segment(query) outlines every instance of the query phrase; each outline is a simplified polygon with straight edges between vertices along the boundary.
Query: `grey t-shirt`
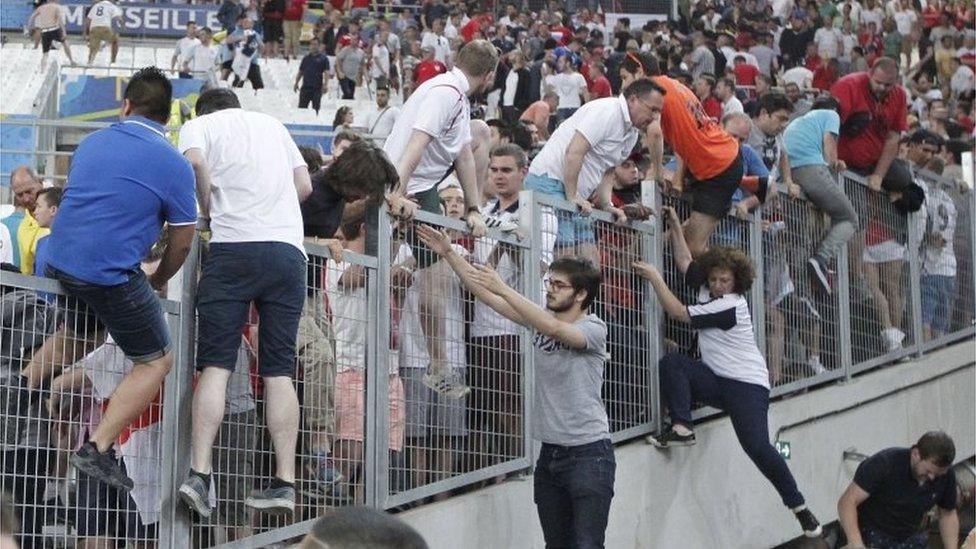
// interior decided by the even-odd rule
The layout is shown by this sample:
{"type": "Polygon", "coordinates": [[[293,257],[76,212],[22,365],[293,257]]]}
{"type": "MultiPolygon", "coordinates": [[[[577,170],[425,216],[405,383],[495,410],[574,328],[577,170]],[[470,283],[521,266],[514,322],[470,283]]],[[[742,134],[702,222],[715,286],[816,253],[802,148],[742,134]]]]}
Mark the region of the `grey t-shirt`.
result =
{"type": "Polygon", "coordinates": [[[358,76],[360,68],[365,60],[365,54],[362,49],[349,46],[342,48],[337,55],[336,61],[346,78],[356,80],[358,76]]]}
{"type": "Polygon", "coordinates": [[[567,348],[557,341],[541,333],[536,333],[533,342],[535,350],[535,405],[533,426],[536,439],[544,443],[566,446],[582,445],[609,438],[609,428],[607,414],[601,397],[606,349],[607,326],[597,315],[590,314],[577,321],[575,325],[583,334],[587,343],[586,348],[579,350],[567,348]]]}
{"type": "Polygon", "coordinates": [[[691,55],[691,60],[696,64],[692,72],[692,76],[696,78],[706,73],[714,75],[715,69],[715,58],[711,51],[703,45],[695,49],[691,55]]]}
{"type": "Polygon", "coordinates": [[[769,180],[779,182],[779,169],[780,157],[784,149],[782,139],[782,135],[770,136],[766,134],[752,121],[749,135],[747,142],[761,157],[766,167],[770,171],[769,180]]]}

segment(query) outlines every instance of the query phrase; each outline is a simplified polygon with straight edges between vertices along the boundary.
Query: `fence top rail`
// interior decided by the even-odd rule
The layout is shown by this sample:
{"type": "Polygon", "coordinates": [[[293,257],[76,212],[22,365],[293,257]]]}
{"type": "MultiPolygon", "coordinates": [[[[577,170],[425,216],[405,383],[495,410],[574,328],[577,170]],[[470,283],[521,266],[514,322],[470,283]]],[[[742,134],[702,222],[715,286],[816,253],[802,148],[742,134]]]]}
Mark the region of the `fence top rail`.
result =
{"type": "MultiPolygon", "coordinates": [[[[5,271],[0,271],[0,286],[44,292],[63,296],[65,293],[59,282],[53,279],[31,276],[5,271]]],[[[172,314],[179,314],[181,309],[180,302],[168,299],[159,299],[164,312],[172,314]]]]}
{"type": "MultiPolygon", "coordinates": [[[[622,224],[618,224],[611,213],[594,208],[589,215],[594,220],[615,224],[622,227],[628,227],[641,232],[654,233],[655,229],[655,225],[651,220],[643,221],[630,220],[626,223],[622,224]]],[[[557,197],[536,192],[532,193],[533,198],[537,203],[560,210],[576,213],[578,209],[574,204],[568,201],[557,197]]]]}
{"type": "MultiPolygon", "coordinates": [[[[376,257],[370,256],[347,250],[344,250],[342,254],[342,261],[348,263],[362,266],[362,267],[374,269],[377,268],[378,261],[376,257]]],[[[304,245],[307,254],[310,256],[320,257],[326,259],[334,260],[331,253],[325,243],[305,240],[304,245]]]]}
{"type": "MultiPolygon", "coordinates": [[[[418,211],[415,216],[415,220],[422,223],[436,225],[440,227],[459,231],[465,234],[469,234],[470,230],[464,221],[450,218],[442,215],[424,211],[418,211]]],[[[529,243],[515,234],[504,232],[497,229],[488,229],[485,236],[500,242],[523,248],[529,248],[529,243]]],[[[391,216],[391,221],[395,220],[391,216]]]]}

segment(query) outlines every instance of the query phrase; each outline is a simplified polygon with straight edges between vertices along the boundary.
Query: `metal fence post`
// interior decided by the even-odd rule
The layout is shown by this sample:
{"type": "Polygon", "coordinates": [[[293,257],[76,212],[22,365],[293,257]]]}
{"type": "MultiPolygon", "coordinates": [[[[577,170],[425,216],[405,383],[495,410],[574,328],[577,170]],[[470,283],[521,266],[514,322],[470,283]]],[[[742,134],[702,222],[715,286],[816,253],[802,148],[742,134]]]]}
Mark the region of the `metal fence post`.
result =
{"type": "MultiPolygon", "coordinates": [[[[529,244],[528,253],[522,253],[522,265],[523,293],[533,301],[537,301],[542,294],[542,275],[541,268],[542,244],[541,205],[537,202],[533,191],[521,191],[519,195],[519,226],[525,233],[523,238],[527,238],[529,244]]],[[[522,431],[524,455],[529,458],[529,475],[533,472],[536,459],[532,428],[534,408],[535,358],[532,330],[526,327],[521,328],[520,346],[522,365],[522,394],[523,410],[522,431]]]]}
{"type": "MultiPolygon", "coordinates": [[[[643,317],[644,327],[647,334],[645,354],[648,371],[648,404],[651,415],[650,419],[652,431],[656,433],[660,432],[662,422],[661,413],[658,362],[661,357],[660,333],[661,320],[658,300],[652,299],[653,291],[648,281],[642,281],[644,292],[643,317]]],[[[653,181],[642,181],[641,202],[653,211],[655,216],[651,218],[654,228],[653,233],[643,233],[642,250],[642,260],[662,269],[662,254],[664,230],[659,227],[667,222],[660,214],[661,201],[657,184],[653,181]]]]}
{"type": "Polygon", "coordinates": [[[916,230],[920,221],[920,215],[917,211],[909,213],[907,217],[909,273],[909,304],[912,317],[911,327],[913,340],[914,354],[920,357],[922,353],[923,329],[920,283],[921,271],[921,231],[916,230]]]}
{"type": "Polygon", "coordinates": [[[160,473],[161,491],[159,541],[159,547],[177,547],[186,544],[189,539],[192,522],[188,510],[179,504],[178,487],[189,468],[191,420],[192,380],[195,363],[196,326],[195,305],[202,246],[199,229],[194,236],[190,251],[182,267],[179,278],[171,281],[170,288],[179,294],[180,310],[178,316],[171,316],[168,323],[173,337],[173,364],[164,382],[161,427],[162,469],[160,473]]]}
{"type": "Polygon", "coordinates": [[[368,211],[367,244],[366,254],[377,256],[377,269],[367,279],[367,295],[374,301],[368,304],[366,374],[366,412],[364,460],[365,502],[367,506],[383,508],[389,492],[389,473],[388,432],[389,428],[388,383],[390,328],[390,277],[392,237],[390,220],[384,208],[376,207],[368,211]]]}
{"type": "Polygon", "coordinates": [[[845,244],[838,249],[836,260],[837,269],[835,281],[835,285],[838,297],[838,337],[840,365],[844,372],[844,380],[849,382],[852,376],[853,357],[852,350],[850,284],[851,280],[849,258],[849,244],[845,244]]]}
{"type": "MultiPolygon", "coordinates": [[[[763,240],[762,209],[757,209],[751,214],[748,226],[749,228],[748,252],[756,273],[751,290],[753,307],[752,314],[754,330],[757,345],[763,355],[766,356],[766,313],[765,306],[763,240]]],[[[781,199],[778,196],[766,199],[781,199]]]]}

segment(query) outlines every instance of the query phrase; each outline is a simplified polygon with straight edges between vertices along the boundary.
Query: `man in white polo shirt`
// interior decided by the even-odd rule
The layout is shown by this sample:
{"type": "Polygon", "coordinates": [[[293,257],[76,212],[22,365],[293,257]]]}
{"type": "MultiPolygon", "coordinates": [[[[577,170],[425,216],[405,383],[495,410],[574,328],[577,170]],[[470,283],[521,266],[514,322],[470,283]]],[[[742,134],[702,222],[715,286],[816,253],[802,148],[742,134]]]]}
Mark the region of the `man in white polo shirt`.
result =
{"type": "MultiPolygon", "coordinates": [[[[629,85],[621,96],[598,99],[587,103],[559,126],[532,162],[525,183],[526,189],[566,199],[578,206],[583,217],[592,211],[591,199],[595,199],[597,206],[612,213],[620,221],[626,220],[625,213],[611,204],[612,169],[629,157],[641,134],[645,133],[649,125],[660,116],[664,91],[661,87],[647,79],[639,79],[629,85]]],[[[591,225],[588,219],[577,217],[573,219],[560,219],[556,244],[557,251],[576,248],[575,252],[598,264],[591,225]]]]}
{"type": "Polygon", "coordinates": [[[89,47],[88,65],[91,65],[100,49],[103,42],[109,42],[111,46],[111,64],[115,63],[119,47],[117,27],[120,31],[123,24],[122,17],[124,12],[110,0],[101,0],[92,6],[89,11],[85,23],[85,33],[88,37],[89,47]]]}
{"type": "Polygon", "coordinates": [[[284,125],[266,114],[241,110],[237,97],[229,88],[205,90],[196,103],[198,117],[182,125],[178,147],[194,167],[201,218],[210,218],[212,234],[208,253],[204,259],[197,301],[198,327],[197,368],[200,372],[193,400],[191,473],[180,489],[181,499],[204,518],[211,514],[209,493],[213,444],[223,418],[227,383],[235,367],[241,334],[253,301],[259,315],[259,370],[267,399],[266,420],[275,449],[276,470],[268,488],[253,491],[245,505],[274,514],[294,512],[295,453],[298,431],[299,405],[294,385],[297,331],[306,294],[306,259],[300,202],[313,192],[306,164],[284,125]]]}

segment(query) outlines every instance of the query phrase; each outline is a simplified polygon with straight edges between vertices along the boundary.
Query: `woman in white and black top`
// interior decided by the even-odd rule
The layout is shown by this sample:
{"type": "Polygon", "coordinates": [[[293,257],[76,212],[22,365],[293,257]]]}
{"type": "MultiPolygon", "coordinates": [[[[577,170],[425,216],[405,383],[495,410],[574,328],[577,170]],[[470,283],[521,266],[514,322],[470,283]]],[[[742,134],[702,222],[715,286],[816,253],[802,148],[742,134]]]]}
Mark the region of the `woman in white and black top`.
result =
{"type": "Polygon", "coordinates": [[[765,360],[757,346],[748,304],[744,296],[751,286],[756,273],[752,264],[743,251],[725,247],[713,247],[693,262],[677,215],[672,208],[664,208],[669,222],[676,267],[685,275],[685,282],[698,290],[697,304],[685,306],[669,289],[660,272],[650,264],[635,261],[634,268],[639,275],[649,280],[665,311],[676,320],[688,323],[697,331],[701,361],[676,352],[661,359],[659,368],[661,395],[670,412],[672,427],[657,437],[648,437],[648,442],[660,448],[695,444],[691,411],[692,399],[728,412],[737,437],[744,451],[776,489],[786,506],[793,511],[808,537],[820,536],[821,527],[807,506],[786,463],[769,441],[768,418],[769,382],[765,360]]]}

